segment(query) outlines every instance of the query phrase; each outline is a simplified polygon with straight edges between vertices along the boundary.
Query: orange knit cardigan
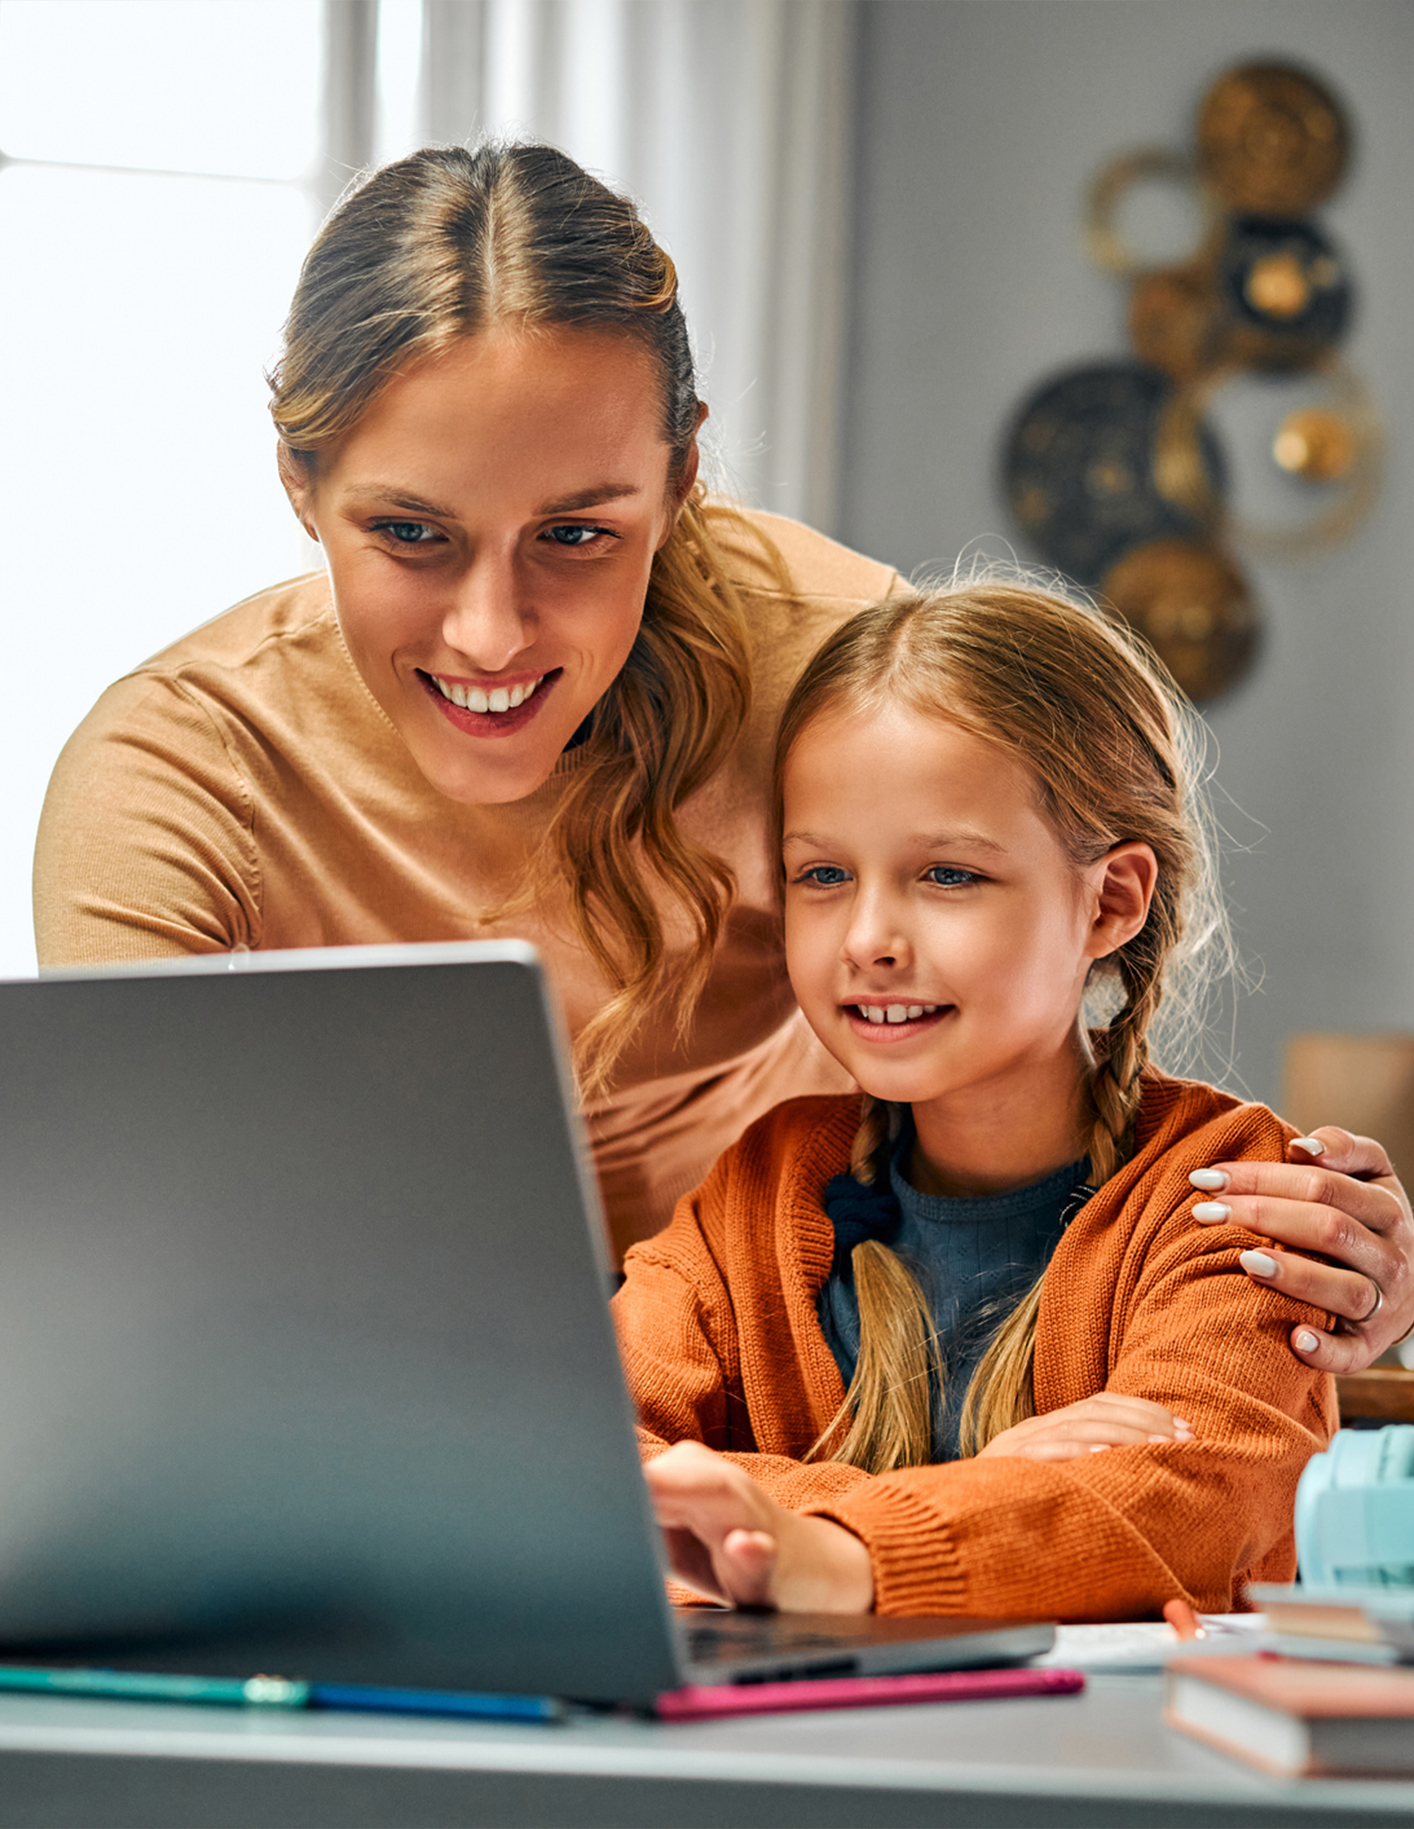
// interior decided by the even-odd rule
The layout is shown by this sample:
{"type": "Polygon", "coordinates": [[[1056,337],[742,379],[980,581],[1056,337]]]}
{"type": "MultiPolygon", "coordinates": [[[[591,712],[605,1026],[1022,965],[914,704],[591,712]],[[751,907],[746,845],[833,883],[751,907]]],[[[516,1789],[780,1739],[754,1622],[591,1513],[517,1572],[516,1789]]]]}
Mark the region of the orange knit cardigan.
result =
{"type": "Polygon", "coordinates": [[[1194,1223],[1189,1170],[1227,1159],[1281,1160],[1290,1131],[1270,1112],[1199,1084],[1147,1076],[1133,1157],[1072,1220],[1045,1275],[1036,1334],[1035,1409],[1046,1413],[1107,1389],[1168,1405],[1193,1426],[1193,1441],[1120,1448],[1053,1465],[1020,1458],[970,1459],[872,1476],[842,1464],[801,1461],[844,1399],[842,1380],[817,1318],[816,1299],[832,1265],[833,1231],[820,1199],[827,1180],[846,1170],[859,1112],[856,1098],[804,1098],[782,1105],[757,1122],[678,1208],[668,1229],[630,1251],[614,1310],[646,1459],[685,1438],[730,1454],[785,1506],[835,1519],[861,1537],[872,1555],[878,1612],[1047,1617],[1075,1621],[1151,1616],[1175,1596],[1211,1612],[1241,1606],[1244,1582],[1294,1577],[1293,1498],[1301,1468],[1335,1428],[1333,1381],[1299,1363],[1287,1343],[1294,1322],[1329,1319],[1249,1281],[1237,1262],[1239,1250],[1268,1241],[1194,1223]]]}

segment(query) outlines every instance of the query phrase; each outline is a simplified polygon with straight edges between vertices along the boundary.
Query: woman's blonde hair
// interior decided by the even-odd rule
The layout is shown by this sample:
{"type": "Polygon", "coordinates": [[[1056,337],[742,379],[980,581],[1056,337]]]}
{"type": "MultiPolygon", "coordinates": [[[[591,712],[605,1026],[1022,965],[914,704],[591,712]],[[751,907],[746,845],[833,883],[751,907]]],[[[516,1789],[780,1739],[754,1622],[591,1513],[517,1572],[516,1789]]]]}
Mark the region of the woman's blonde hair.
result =
{"type": "MultiPolygon", "coordinates": [[[[285,470],[313,482],[321,454],[349,432],[392,376],[493,324],[619,331],[649,352],[658,372],[670,494],[681,491],[701,410],[673,263],[626,200],[548,145],[485,143],[475,148],[430,147],[375,172],[349,192],[325,224],[305,261],[269,385],[285,470]]],[[[642,625],[626,665],[592,715],[531,881],[513,903],[482,914],[483,921],[503,920],[565,883],[580,938],[615,990],[577,1040],[577,1061],[586,1091],[603,1090],[619,1054],[644,1016],[673,997],[680,1036],[686,1033],[736,888],[728,865],[680,831],[677,810],[724,761],[749,707],[748,653],[742,605],[721,557],[714,528],[727,516],[737,529],[746,524],[693,487],[652,567],[642,625]],[[671,955],[653,888],[656,882],[687,916],[693,939],[685,954],[671,955]]]]}
{"type": "MultiPolygon", "coordinates": [[[[807,726],[826,713],[864,714],[890,704],[970,730],[1023,763],[1035,780],[1040,805],[1075,868],[1088,867],[1121,842],[1146,842],[1158,861],[1157,880],[1146,924],[1129,942],[1090,969],[1085,1004],[1107,1009],[1108,1021],[1080,1030],[1088,1066],[1090,1181],[1097,1188],[1129,1159],[1154,1020],[1163,1000],[1169,1035],[1178,1043],[1195,1040],[1214,967],[1231,965],[1231,944],[1203,809],[1201,728],[1164,668],[1127,627],[1046,588],[987,580],[881,603],[852,619],[818,650],[788,700],[776,742],[775,803],[779,838],[785,762],[807,726]]],[[[880,1241],[867,1239],[851,1255],[861,1320],[861,1347],[850,1393],[814,1451],[875,1471],[932,1460],[929,1387],[941,1390],[942,1372],[926,1303],[906,1265],[880,1241]]],[[[973,1454],[1003,1430],[1033,1414],[1032,1374],[1040,1281],[1002,1322],[969,1385],[959,1422],[962,1453],[973,1454]]],[[[901,1113],[865,1095],[850,1169],[866,1185],[887,1172],[887,1156],[901,1113]]]]}

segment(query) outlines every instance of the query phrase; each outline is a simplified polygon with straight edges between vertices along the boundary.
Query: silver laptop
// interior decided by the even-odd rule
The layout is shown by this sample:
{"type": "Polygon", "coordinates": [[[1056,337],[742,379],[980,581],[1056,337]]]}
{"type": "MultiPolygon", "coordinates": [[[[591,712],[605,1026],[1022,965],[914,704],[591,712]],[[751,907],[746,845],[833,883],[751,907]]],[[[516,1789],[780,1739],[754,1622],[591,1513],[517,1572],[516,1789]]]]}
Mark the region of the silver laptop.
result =
{"type": "Polygon", "coordinates": [[[780,1616],[671,1608],[605,1299],[611,1282],[595,1188],[573,1110],[557,1018],[533,950],[522,945],[452,945],[241,955],[0,984],[0,1656],[349,1682],[519,1692],[642,1705],[680,1684],[1015,1662],[1050,1646],[1051,1627],[1008,1622],[780,1616]]]}

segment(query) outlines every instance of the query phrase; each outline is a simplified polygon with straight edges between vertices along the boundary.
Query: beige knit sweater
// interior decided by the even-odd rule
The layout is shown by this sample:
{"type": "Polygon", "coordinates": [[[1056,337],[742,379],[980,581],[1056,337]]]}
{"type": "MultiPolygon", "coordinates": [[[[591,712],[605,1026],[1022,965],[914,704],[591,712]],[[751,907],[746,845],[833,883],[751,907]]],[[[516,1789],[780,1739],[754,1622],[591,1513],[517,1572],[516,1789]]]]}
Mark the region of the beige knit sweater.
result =
{"type": "MultiPolygon", "coordinates": [[[[432,788],[352,666],[322,572],[256,595],[158,655],[108,689],[65,747],[49,786],[35,859],[35,921],[40,965],[93,964],[174,954],[520,935],[540,948],[575,1032],[605,1001],[609,986],[576,937],[565,897],[500,925],[480,918],[514,891],[576,759],[572,751],[538,793],[513,805],[469,806],[447,800],[432,788]]],[[[714,526],[747,611],[752,657],[753,709],[725,766],[681,811],[684,829],[731,864],[740,891],[692,1031],[680,1046],[668,1021],[648,1025],[621,1061],[612,1094],[589,1114],[604,1193],[620,1243],[651,1233],[751,1119],[791,1093],[839,1088],[848,1082],[796,1019],[773,902],[777,872],[767,838],[768,774],[779,710],[802,665],[823,638],[856,610],[900,587],[895,573],[787,520],[718,513],[714,526]],[[752,530],[767,533],[783,560],[788,586],[752,530]]],[[[667,930],[687,945],[687,923],[673,912],[667,930]]]]}

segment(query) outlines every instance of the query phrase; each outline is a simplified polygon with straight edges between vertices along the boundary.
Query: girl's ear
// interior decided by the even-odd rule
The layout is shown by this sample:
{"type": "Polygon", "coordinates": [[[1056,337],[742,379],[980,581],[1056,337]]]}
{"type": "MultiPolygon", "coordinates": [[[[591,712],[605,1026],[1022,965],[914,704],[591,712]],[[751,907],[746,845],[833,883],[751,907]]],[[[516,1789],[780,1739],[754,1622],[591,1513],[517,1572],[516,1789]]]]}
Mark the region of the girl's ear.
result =
{"type": "Polygon", "coordinates": [[[1132,841],[1115,846],[1093,865],[1091,880],[1095,897],[1087,953],[1093,960],[1106,957],[1123,946],[1144,928],[1157,880],[1158,868],[1154,852],[1147,843],[1132,841]]]}

